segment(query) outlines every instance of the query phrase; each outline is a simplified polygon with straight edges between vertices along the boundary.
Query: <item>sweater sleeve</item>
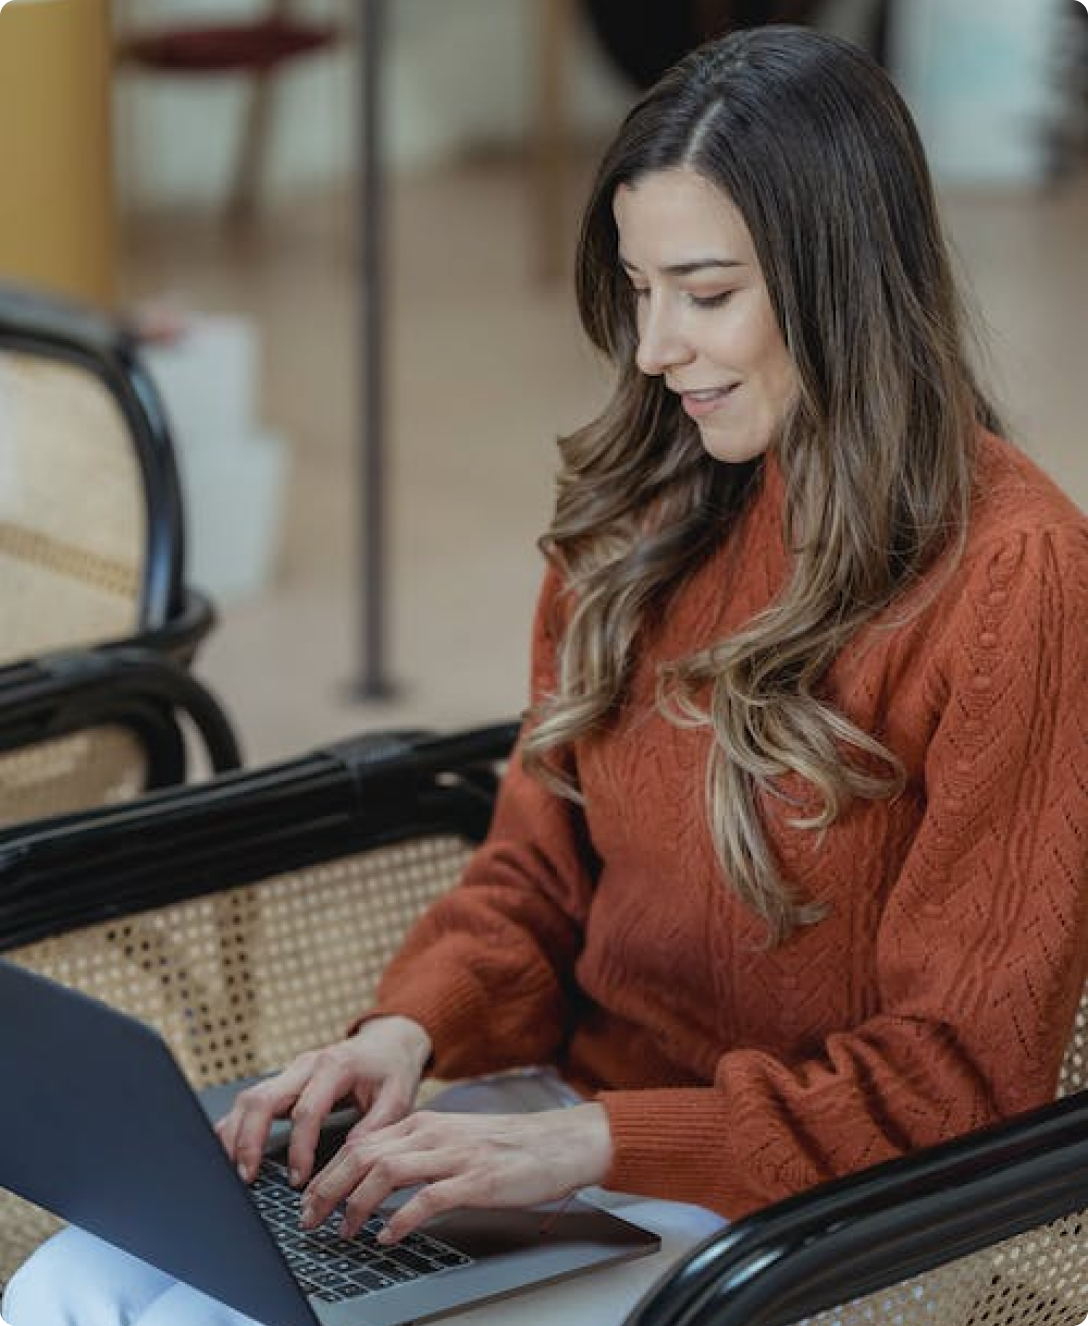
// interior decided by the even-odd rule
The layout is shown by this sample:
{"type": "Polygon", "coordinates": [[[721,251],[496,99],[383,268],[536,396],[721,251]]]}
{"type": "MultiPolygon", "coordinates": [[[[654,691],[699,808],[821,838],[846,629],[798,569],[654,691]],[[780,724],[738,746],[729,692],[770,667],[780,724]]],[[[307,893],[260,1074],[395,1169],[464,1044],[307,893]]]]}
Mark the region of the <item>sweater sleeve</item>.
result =
{"type": "Polygon", "coordinates": [[[703,1204],[733,1218],[802,1189],[1033,1107],[1052,1097],[1061,1058],[1084,982],[1088,941],[1088,754],[1085,673],[1088,656],[1088,541],[1083,524],[1010,538],[983,560],[931,653],[938,717],[924,760],[925,810],[882,912],[875,952],[877,1004],[867,1020],[786,1062],[749,1047],[724,1052],[710,1087],[603,1092],[615,1148],[608,1186],[703,1204]]]}
{"type": "MultiPolygon", "coordinates": [[[[461,1077],[554,1060],[569,1030],[571,1000],[574,996],[574,963],[580,949],[595,876],[594,860],[578,805],[550,791],[523,770],[520,739],[504,776],[488,838],[473,857],[457,887],[430,907],[413,928],[380,982],[377,1006],[368,1016],[392,1012],[412,1017],[427,1029],[434,1046],[433,1070],[441,1077],[461,1077]]],[[[552,691],[556,678],[556,614],[560,611],[561,583],[557,572],[549,570],[536,608],[532,645],[532,691],[534,704],[552,691]]]]}

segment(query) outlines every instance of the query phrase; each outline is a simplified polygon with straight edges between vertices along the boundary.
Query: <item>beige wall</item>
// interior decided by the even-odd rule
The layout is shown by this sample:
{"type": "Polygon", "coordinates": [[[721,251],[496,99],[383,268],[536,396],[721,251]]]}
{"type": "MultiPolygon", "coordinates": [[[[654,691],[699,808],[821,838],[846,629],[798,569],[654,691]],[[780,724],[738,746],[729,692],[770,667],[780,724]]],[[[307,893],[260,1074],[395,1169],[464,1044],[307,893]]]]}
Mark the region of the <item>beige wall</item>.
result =
{"type": "Polygon", "coordinates": [[[0,13],[0,277],[38,285],[102,304],[112,304],[115,296],[115,238],[110,116],[111,49],[108,0],[15,0],[0,13]]]}

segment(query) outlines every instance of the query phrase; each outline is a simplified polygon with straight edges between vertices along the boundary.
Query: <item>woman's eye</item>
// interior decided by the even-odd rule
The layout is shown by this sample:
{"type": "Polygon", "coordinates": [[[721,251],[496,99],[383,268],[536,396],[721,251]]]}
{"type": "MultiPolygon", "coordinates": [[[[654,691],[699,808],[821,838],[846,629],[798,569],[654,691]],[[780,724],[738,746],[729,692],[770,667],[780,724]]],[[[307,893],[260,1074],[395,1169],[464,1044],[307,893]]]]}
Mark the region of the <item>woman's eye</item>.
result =
{"type": "Polygon", "coordinates": [[[636,300],[643,300],[649,297],[649,289],[644,287],[631,286],[631,293],[636,300]]]}
{"type": "Polygon", "coordinates": [[[703,295],[689,294],[689,301],[698,308],[711,309],[724,305],[732,295],[732,290],[713,294],[703,295]]]}

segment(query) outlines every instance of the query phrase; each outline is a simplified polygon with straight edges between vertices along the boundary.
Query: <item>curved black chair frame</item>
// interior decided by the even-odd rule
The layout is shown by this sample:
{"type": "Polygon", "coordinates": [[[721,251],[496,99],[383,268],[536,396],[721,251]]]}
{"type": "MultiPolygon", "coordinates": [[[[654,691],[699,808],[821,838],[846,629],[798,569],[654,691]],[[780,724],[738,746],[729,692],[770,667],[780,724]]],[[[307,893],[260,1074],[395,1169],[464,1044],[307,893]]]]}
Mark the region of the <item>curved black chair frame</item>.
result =
{"type": "Polygon", "coordinates": [[[147,786],[155,789],[185,781],[187,754],[181,719],[187,719],[202,740],[213,772],[237,769],[242,759],[233,730],[218,701],[180,662],[147,647],[129,645],[109,649],[58,651],[37,659],[0,668],[0,751],[14,750],[100,726],[118,726],[131,732],[148,758],[147,786]]]}

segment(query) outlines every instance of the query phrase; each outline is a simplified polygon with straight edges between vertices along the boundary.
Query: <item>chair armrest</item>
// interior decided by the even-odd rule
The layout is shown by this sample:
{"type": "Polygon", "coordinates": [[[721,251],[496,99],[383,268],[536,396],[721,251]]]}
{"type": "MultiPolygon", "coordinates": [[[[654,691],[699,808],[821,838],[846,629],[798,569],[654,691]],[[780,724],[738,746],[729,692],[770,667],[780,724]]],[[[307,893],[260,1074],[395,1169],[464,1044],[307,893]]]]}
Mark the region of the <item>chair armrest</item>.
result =
{"type": "Polygon", "coordinates": [[[186,717],[204,742],[212,768],[218,772],[239,767],[242,760],[233,730],[219,703],[184,666],[154,650],[131,644],[57,652],[0,668],[0,752],[107,724],[131,729],[149,756],[149,784],[155,788],[183,780],[185,772],[185,751],[177,717],[186,717]]]}
{"type": "Polygon", "coordinates": [[[703,1243],[642,1300],[624,1326],[785,1326],[979,1251],[1088,1206],[1088,1093],[1079,1093],[999,1124],[816,1188],[750,1216],[703,1243]]]}
{"type": "Polygon", "coordinates": [[[232,771],[203,783],[160,790],[122,804],[41,820],[0,832],[0,951],[110,919],[220,892],[288,870],[319,864],[371,847],[426,836],[454,834],[476,843],[485,835],[494,803],[494,764],[506,758],[518,728],[514,723],[441,736],[416,732],[376,733],[320,749],[300,758],[254,770],[232,771]]]}

